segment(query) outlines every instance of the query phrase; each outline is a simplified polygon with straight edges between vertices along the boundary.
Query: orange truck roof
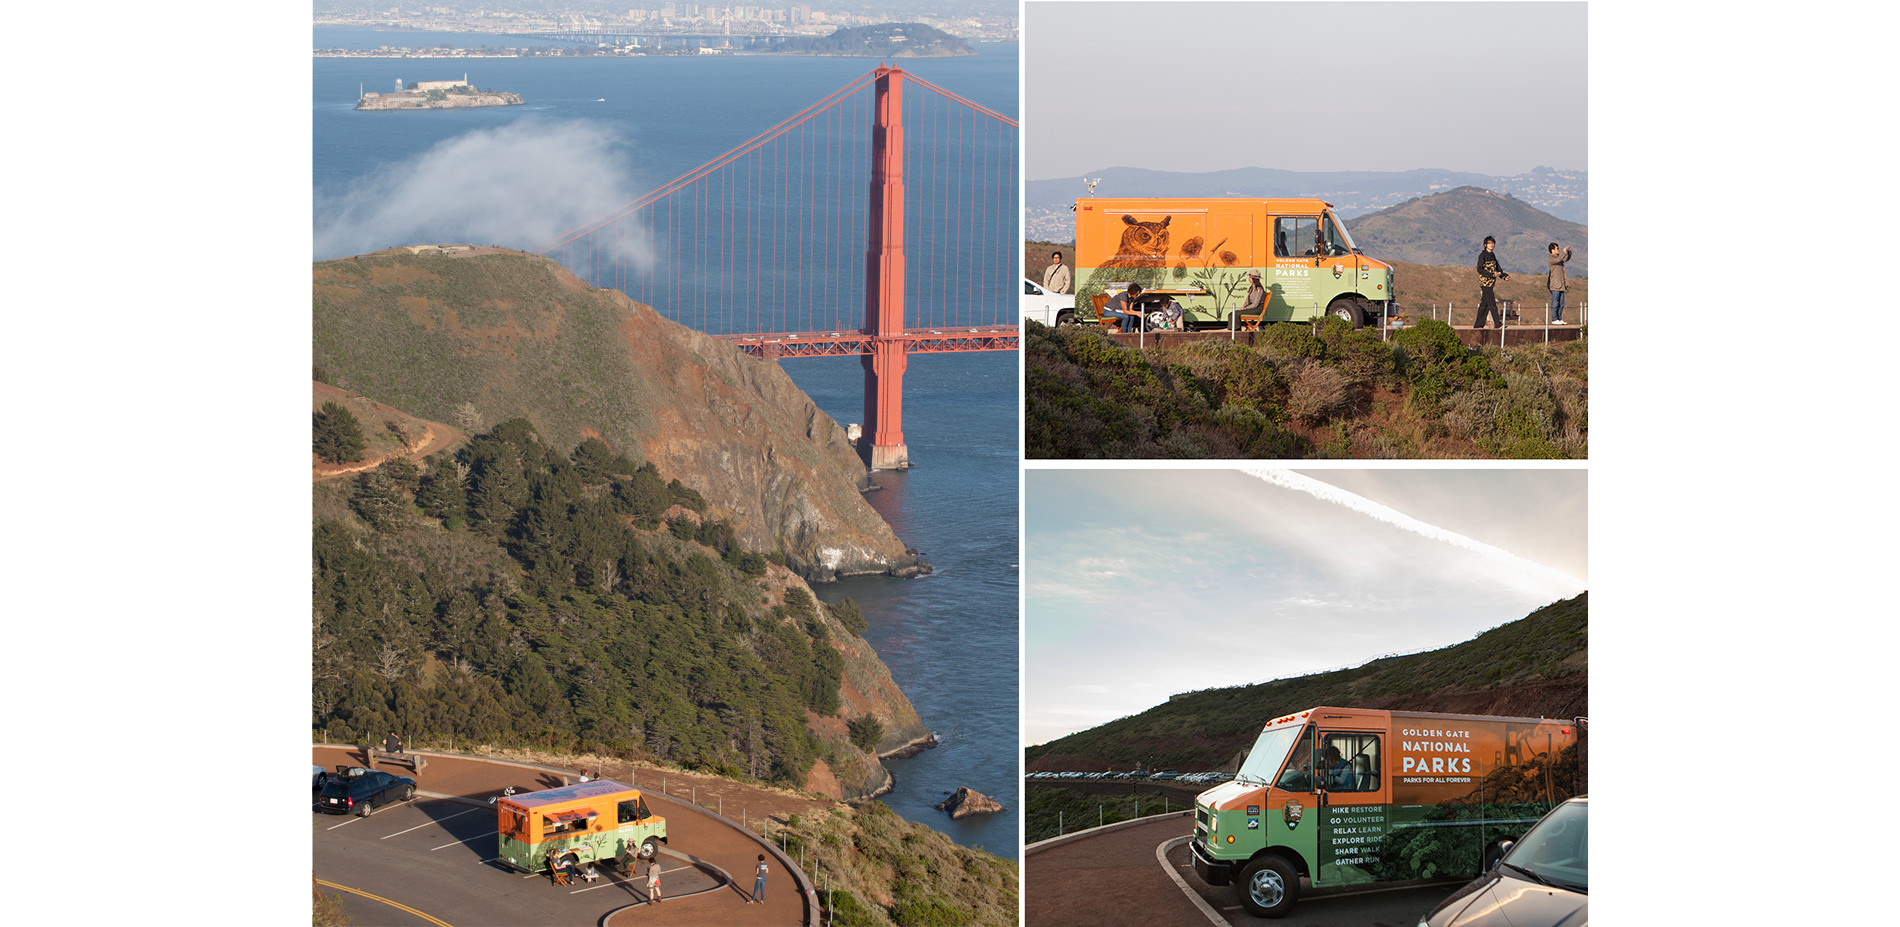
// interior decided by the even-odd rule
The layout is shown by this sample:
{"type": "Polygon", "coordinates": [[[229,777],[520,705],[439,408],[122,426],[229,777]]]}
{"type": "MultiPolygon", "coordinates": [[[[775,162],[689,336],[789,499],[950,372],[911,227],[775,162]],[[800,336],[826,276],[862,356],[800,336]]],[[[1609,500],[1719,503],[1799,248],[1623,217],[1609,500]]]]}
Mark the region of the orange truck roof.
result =
{"type": "Polygon", "coordinates": [[[1177,214],[1196,211],[1246,211],[1261,210],[1269,214],[1315,214],[1322,208],[1331,208],[1333,204],[1314,197],[1251,198],[1247,197],[1161,197],[1135,198],[1091,197],[1077,199],[1076,212],[1168,212],[1177,214]]]}
{"type": "Polygon", "coordinates": [[[502,798],[497,803],[514,806],[525,811],[532,811],[545,815],[557,815],[563,812],[597,805],[605,799],[622,800],[641,794],[637,788],[612,780],[598,780],[502,798]]]}

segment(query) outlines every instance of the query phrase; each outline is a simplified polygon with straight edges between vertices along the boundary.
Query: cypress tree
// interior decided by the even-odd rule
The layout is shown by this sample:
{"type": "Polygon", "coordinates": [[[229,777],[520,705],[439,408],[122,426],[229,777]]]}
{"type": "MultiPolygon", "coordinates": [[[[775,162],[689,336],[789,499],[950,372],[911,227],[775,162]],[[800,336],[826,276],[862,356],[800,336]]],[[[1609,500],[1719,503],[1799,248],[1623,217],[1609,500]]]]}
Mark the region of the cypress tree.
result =
{"type": "Polygon", "coordinates": [[[332,463],[344,463],[360,459],[366,446],[360,423],[348,409],[335,402],[325,402],[320,412],[313,414],[313,450],[322,460],[332,463]]]}

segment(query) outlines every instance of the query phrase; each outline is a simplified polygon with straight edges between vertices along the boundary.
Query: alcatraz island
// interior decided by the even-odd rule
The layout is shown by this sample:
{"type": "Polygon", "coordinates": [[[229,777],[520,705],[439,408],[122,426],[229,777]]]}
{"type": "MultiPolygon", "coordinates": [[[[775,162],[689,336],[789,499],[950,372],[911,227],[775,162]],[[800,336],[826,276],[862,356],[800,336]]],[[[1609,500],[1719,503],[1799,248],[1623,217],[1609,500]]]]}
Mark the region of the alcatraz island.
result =
{"type": "Polygon", "coordinates": [[[359,101],[354,109],[375,111],[482,107],[523,104],[521,97],[514,93],[478,89],[469,83],[466,74],[461,81],[418,81],[403,85],[398,80],[397,90],[391,93],[359,92],[359,101]]]}

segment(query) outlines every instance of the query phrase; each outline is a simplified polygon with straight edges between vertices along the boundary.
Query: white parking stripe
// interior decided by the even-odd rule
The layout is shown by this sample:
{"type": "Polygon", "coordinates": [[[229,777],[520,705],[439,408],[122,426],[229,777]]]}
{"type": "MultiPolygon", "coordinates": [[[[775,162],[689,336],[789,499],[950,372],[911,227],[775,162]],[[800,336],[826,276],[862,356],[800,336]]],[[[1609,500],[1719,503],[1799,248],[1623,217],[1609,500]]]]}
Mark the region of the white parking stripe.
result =
{"type": "MultiPolygon", "coordinates": [[[[447,847],[465,845],[470,841],[456,841],[449,844],[445,844],[437,847],[431,848],[431,852],[447,847]]],[[[489,832],[469,840],[479,839],[490,836],[494,836],[497,832],[489,832]]]]}
{"type": "Polygon", "coordinates": [[[443,818],[430,820],[411,828],[386,835],[378,839],[388,839],[391,837],[403,834],[444,821],[452,819],[461,815],[481,811],[486,809],[471,809],[443,818]]]}

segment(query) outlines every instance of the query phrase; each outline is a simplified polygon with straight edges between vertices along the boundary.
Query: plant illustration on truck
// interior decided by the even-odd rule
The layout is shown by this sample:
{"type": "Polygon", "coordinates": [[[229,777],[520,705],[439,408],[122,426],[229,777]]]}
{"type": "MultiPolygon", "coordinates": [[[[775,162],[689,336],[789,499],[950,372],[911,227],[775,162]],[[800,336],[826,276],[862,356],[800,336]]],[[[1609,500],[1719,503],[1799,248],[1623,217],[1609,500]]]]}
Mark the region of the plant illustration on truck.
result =
{"type": "Polygon", "coordinates": [[[1209,885],[1235,884],[1242,903],[1256,916],[1279,917],[1289,913],[1298,899],[1302,875],[1315,887],[1476,875],[1493,865],[1506,848],[1553,806],[1584,791],[1581,722],[1321,707],[1268,721],[1234,779],[1197,796],[1192,851],[1195,873],[1209,885]]]}
{"type": "Polygon", "coordinates": [[[1393,304],[1393,267],[1362,254],[1327,202],[1314,198],[1084,198],[1076,201],[1075,309],[1056,323],[1099,322],[1102,302],[1136,284],[1142,285],[1144,305],[1159,306],[1170,300],[1180,302],[1188,328],[1255,328],[1268,321],[1304,321],[1332,315],[1358,326],[1381,317],[1393,304]],[[1259,273],[1267,298],[1261,310],[1242,312],[1252,274],[1259,273]]]}
{"type": "Polygon", "coordinates": [[[524,872],[542,872],[553,866],[613,862],[630,872],[635,859],[651,859],[667,839],[665,818],[652,814],[639,790],[611,780],[600,780],[497,799],[500,856],[507,865],[524,872]]]}

